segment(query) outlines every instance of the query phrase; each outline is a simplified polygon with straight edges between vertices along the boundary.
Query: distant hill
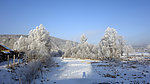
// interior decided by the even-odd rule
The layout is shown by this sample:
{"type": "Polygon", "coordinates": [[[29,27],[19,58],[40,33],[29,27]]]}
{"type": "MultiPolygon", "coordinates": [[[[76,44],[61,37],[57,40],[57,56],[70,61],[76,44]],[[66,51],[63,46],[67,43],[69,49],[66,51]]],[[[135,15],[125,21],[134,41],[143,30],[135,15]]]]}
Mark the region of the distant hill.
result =
{"type": "MultiPolygon", "coordinates": [[[[21,36],[26,37],[29,35],[0,35],[0,44],[4,45],[12,49],[13,49],[14,42],[16,42],[20,37],[21,36]]],[[[65,40],[51,36],[49,37],[51,37],[52,47],[54,49],[62,49],[60,50],[64,49],[64,47],[66,43],[67,40],[65,40]]],[[[74,43],[79,44],[77,42],[74,43]]],[[[74,41],[69,41],[72,42],[74,41]]]]}
{"type": "Polygon", "coordinates": [[[146,47],[150,44],[144,43],[142,44],[136,44],[132,45],[134,49],[135,48],[148,48],[146,47]]]}
{"type": "MultiPolygon", "coordinates": [[[[0,44],[4,45],[12,49],[13,49],[13,45],[14,43],[15,42],[19,39],[21,35],[0,35],[0,44]]],[[[22,36],[26,36],[28,35],[24,35],[22,36]]]]}

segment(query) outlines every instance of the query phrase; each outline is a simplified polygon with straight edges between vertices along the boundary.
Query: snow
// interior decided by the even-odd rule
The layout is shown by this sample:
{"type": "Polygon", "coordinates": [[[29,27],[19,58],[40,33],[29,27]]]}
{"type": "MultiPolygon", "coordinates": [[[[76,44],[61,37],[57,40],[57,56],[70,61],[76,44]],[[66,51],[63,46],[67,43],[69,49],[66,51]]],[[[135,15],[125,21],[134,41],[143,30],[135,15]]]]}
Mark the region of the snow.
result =
{"type": "MultiPolygon", "coordinates": [[[[150,64],[141,64],[139,60],[138,62],[137,59],[133,59],[130,61],[118,61],[114,62],[106,61],[90,60],[88,59],[82,60],[84,59],[66,58],[62,59],[61,57],[53,57],[53,59],[55,62],[55,66],[50,68],[44,68],[43,74],[44,75],[39,78],[32,81],[32,84],[73,84],[89,84],[108,83],[116,83],[121,84],[119,83],[130,84],[143,84],[150,83],[150,64]]],[[[6,68],[7,64],[7,61],[0,63],[0,84],[6,83],[4,84],[9,84],[14,83],[12,84],[17,84],[20,82],[17,80],[13,80],[13,74],[12,70],[6,68]]],[[[11,62],[13,61],[11,60],[10,60],[11,62]]]]}
{"type": "MultiPolygon", "coordinates": [[[[0,84],[17,84],[17,81],[13,80],[12,70],[7,68],[7,61],[3,61],[5,62],[1,62],[0,65],[0,84]]],[[[14,62],[12,61],[14,60],[10,59],[10,63],[14,62]]],[[[15,60],[16,62],[18,61],[16,60],[15,60]]]]}
{"type": "Polygon", "coordinates": [[[6,51],[5,51],[1,51],[6,54],[11,53],[6,51]]]}
{"type": "Polygon", "coordinates": [[[90,60],[86,60],[69,58],[61,59],[61,57],[56,57],[52,59],[54,59],[57,65],[57,67],[54,67],[48,70],[45,74],[41,79],[37,79],[32,83],[40,84],[42,80],[42,83],[45,84],[83,84],[88,84],[107,83],[123,83],[127,84],[132,83],[150,83],[149,78],[150,80],[150,65],[141,65],[140,63],[132,61],[128,62],[127,61],[117,62],[99,61],[90,60]]]}
{"type": "Polygon", "coordinates": [[[140,55],[149,56],[150,54],[150,53],[142,52],[137,52],[129,54],[132,55],[140,55]]]}
{"type": "MultiPolygon", "coordinates": [[[[56,63],[60,64],[58,65],[60,66],[56,68],[52,68],[51,70],[52,71],[45,75],[44,76],[45,79],[42,80],[48,80],[50,81],[46,81],[43,83],[48,84],[54,83],[56,82],[58,84],[71,84],[69,83],[76,84],[91,84],[92,82],[93,81],[89,80],[91,73],[92,75],[91,71],[92,65],[91,67],[90,60],[87,61],[78,59],[66,58],[68,59],[62,59],[59,57],[55,57],[56,63]]],[[[40,80],[36,80],[36,84],[40,84],[40,80]]]]}

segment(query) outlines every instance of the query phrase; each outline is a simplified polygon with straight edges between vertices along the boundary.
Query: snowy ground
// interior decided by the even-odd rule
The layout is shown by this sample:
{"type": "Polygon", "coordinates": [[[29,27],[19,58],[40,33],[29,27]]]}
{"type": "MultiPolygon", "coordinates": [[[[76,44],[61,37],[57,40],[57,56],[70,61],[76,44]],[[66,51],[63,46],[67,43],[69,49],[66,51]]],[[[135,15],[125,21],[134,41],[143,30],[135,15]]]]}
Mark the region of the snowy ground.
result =
{"type": "Polygon", "coordinates": [[[52,70],[46,73],[48,74],[44,75],[44,78],[43,79],[35,81],[37,83],[35,84],[39,83],[40,84],[41,82],[41,80],[43,80],[43,83],[46,84],[55,84],[56,81],[56,84],[91,84],[92,82],[92,81],[88,79],[93,77],[91,77],[92,72],[91,69],[92,67],[90,63],[91,62],[90,60],[86,60],[85,62],[85,60],[73,59],[72,58],[62,59],[59,57],[55,57],[57,58],[54,58],[57,65],[56,66],[56,67],[50,69],[52,70]]]}
{"type": "MultiPolygon", "coordinates": [[[[6,61],[2,62],[0,64],[0,84],[16,84],[19,82],[14,80],[16,79],[14,79],[12,74],[12,70],[7,68],[7,66],[8,62],[6,61]]],[[[10,62],[12,65],[13,61],[11,58],[9,62],[10,62]]],[[[17,62],[17,59],[14,61],[17,62]]]]}
{"type": "Polygon", "coordinates": [[[41,82],[45,84],[89,84],[108,83],[122,83],[127,84],[134,83],[138,83],[142,84],[146,83],[150,83],[150,65],[143,65],[135,61],[126,62],[128,61],[119,62],[115,62],[101,61],[85,60],[69,58],[62,59],[59,57],[56,58],[54,58],[56,61],[57,67],[54,67],[49,70],[48,69],[46,73],[43,77],[43,78],[35,80],[33,83],[40,84],[41,84],[41,82]]]}
{"type": "MultiPolygon", "coordinates": [[[[85,59],[87,60],[68,58],[63,59],[60,57],[54,57],[53,59],[55,62],[55,67],[49,68],[44,68],[44,72],[43,76],[38,79],[34,80],[33,80],[32,84],[90,84],[109,83],[115,83],[121,84],[119,83],[128,84],[143,84],[150,83],[150,64],[141,64],[143,63],[137,60],[139,60],[143,57],[140,56],[132,57],[130,61],[120,61],[116,62],[102,61],[97,61],[91,60],[85,59]]],[[[18,80],[13,80],[12,73],[11,75],[11,70],[6,68],[7,64],[7,62],[3,62],[1,63],[0,64],[0,84],[17,84],[19,83],[18,80]]],[[[149,56],[144,57],[150,59],[150,56],[149,56]]]]}

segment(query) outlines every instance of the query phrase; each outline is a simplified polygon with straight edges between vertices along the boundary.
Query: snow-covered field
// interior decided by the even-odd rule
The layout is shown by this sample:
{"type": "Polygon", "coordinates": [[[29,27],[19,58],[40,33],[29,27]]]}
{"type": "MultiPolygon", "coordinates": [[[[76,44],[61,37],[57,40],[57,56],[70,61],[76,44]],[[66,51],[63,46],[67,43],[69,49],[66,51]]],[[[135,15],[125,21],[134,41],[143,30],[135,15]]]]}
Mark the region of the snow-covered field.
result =
{"type": "Polygon", "coordinates": [[[41,82],[45,84],[89,84],[108,83],[122,83],[126,84],[135,83],[143,84],[146,83],[150,83],[150,65],[143,65],[135,61],[131,61],[129,62],[125,61],[121,62],[113,62],[103,61],[85,60],[69,58],[62,59],[59,57],[56,58],[54,58],[56,61],[57,67],[54,67],[47,71],[43,77],[43,78],[35,80],[33,83],[40,84],[41,82]]]}
{"type": "MultiPolygon", "coordinates": [[[[3,61],[5,62],[1,62],[0,65],[0,84],[16,84],[19,82],[14,80],[16,79],[13,79],[12,70],[7,68],[7,61],[3,61]]],[[[10,62],[11,63],[14,61],[11,59],[10,62]]],[[[16,60],[15,60],[16,62],[18,61],[16,60]]]]}
{"type": "MultiPolygon", "coordinates": [[[[89,84],[108,83],[115,83],[121,84],[119,83],[128,84],[143,84],[150,83],[150,66],[148,63],[147,65],[132,59],[132,61],[120,61],[116,62],[102,61],[91,60],[85,59],[87,60],[68,58],[63,59],[60,57],[53,57],[53,59],[55,62],[55,67],[49,68],[44,68],[44,72],[43,76],[35,80],[33,80],[32,84],[89,84]]],[[[3,62],[1,63],[0,64],[0,84],[17,84],[20,82],[17,80],[13,80],[12,77],[11,70],[6,68],[7,62],[3,62]]]]}

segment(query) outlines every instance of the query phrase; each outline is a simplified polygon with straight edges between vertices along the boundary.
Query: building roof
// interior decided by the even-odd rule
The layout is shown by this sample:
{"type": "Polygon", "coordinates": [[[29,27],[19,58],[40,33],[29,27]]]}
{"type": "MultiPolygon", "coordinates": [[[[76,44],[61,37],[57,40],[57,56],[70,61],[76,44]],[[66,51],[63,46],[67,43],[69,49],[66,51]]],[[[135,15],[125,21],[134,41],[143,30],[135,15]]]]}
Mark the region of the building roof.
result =
{"type": "Polygon", "coordinates": [[[14,51],[13,50],[1,44],[0,45],[1,46],[10,51],[14,51]]]}

